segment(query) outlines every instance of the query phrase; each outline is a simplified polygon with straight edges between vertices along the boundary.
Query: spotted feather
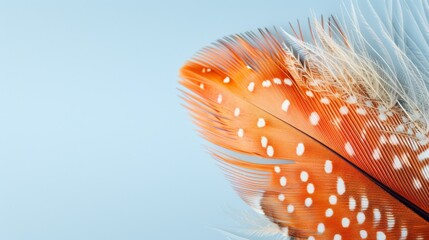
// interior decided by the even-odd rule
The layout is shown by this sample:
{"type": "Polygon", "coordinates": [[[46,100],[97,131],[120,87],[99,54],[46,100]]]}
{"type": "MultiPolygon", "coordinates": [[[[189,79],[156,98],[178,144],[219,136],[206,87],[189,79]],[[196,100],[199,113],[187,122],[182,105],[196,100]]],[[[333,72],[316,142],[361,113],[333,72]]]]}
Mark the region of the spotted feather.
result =
{"type": "Polygon", "coordinates": [[[313,42],[305,42],[301,34],[291,35],[285,32],[262,30],[258,34],[250,33],[228,37],[205,49],[182,68],[181,74],[186,104],[205,138],[223,149],[227,149],[241,155],[231,154],[224,150],[213,150],[213,154],[220,162],[228,177],[243,200],[278,226],[279,233],[301,239],[429,239],[429,142],[425,122],[425,109],[412,99],[406,97],[407,90],[396,86],[386,69],[361,52],[351,41],[335,20],[330,20],[330,30],[325,32],[323,23],[315,22],[312,30],[313,42]],[[261,158],[257,163],[248,160],[248,155],[261,158]],[[417,111],[411,110],[410,106],[417,106],[417,111]]]}

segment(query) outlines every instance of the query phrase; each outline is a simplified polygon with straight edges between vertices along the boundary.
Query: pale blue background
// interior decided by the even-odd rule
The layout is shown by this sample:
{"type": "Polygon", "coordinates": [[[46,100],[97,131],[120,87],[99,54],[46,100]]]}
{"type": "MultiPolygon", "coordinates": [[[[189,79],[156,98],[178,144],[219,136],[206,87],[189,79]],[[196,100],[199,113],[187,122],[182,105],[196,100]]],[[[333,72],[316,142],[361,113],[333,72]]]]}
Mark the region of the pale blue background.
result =
{"type": "Polygon", "coordinates": [[[339,13],[339,1],[302,0],[248,1],[85,1],[5,1],[0,3],[0,239],[14,240],[103,239],[226,239],[210,226],[231,226],[235,224],[227,213],[228,209],[246,209],[206,151],[178,97],[178,68],[200,48],[223,36],[267,26],[287,26],[288,21],[305,20],[312,8],[316,13],[339,13]]]}

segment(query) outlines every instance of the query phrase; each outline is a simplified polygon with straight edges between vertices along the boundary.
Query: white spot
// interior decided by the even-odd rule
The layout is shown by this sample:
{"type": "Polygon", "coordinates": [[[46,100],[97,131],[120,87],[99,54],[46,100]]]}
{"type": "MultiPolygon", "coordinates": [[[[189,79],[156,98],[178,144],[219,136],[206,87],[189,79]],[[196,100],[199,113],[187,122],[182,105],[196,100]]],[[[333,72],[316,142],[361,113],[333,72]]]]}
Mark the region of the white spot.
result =
{"type": "Polygon", "coordinates": [[[429,180],[429,165],[425,165],[422,169],[422,173],[423,177],[427,180],[429,180]]]}
{"type": "Polygon", "coordinates": [[[368,236],[368,234],[366,230],[360,230],[360,236],[362,239],[366,239],[368,236]]]}
{"type": "Polygon", "coordinates": [[[321,99],[321,103],[325,104],[329,104],[330,102],[330,100],[326,97],[322,97],[321,99]]]}
{"type": "Polygon", "coordinates": [[[381,157],[381,152],[379,148],[377,146],[373,151],[372,155],[374,160],[379,160],[381,157]]]}
{"type": "Polygon", "coordinates": [[[347,102],[350,104],[354,104],[357,103],[357,98],[354,96],[349,96],[346,101],[347,102]]]}
{"type": "Polygon", "coordinates": [[[284,100],[281,106],[281,109],[286,112],[287,112],[290,105],[290,101],[286,99],[287,100],[284,100]]]}
{"type": "Polygon", "coordinates": [[[287,78],[288,79],[284,79],[284,83],[289,86],[293,85],[292,84],[292,81],[291,80],[287,78]]]}
{"type": "Polygon", "coordinates": [[[361,224],[365,222],[365,218],[366,218],[364,213],[363,212],[359,212],[356,217],[357,219],[358,224],[361,224]]]}
{"type": "Polygon", "coordinates": [[[396,135],[392,134],[394,135],[391,135],[389,139],[390,143],[394,145],[398,145],[399,144],[399,140],[396,135]]]}
{"type": "Polygon", "coordinates": [[[306,198],[305,201],[305,205],[306,207],[310,207],[312,204],[312,199],[310,198],[306,198]]]}
{"type": "Polygon", "coordinates": [[[325,230],[325,225],[323,223],[319,223],[317,227],[318,234],[319,233],[323,233],[325,230]]]}
{"type": "Polygon", "coordinates": [[[314,95],[312,91],[307,90],[306,93],[307,96],[310,97],[314,97],[314,95]]]}
{"type": "Polygon", "coordinates": [[[237,117],[240,115],[240,108],[236,107],[238,108],[235,108],[234,112],[234,116],[237,117]]]}
{"type": "Polygon", "coordinates": [[[219,94],[217,100],[217,101],[219,104],[222,103],[222,96],[223,95],[219,94]]]}
{"type": "Polygon", "coordinates": [[[207,72],[211,72],[211,69],[209,68],[207,68],[207,72]]]}
{"type": "Polygon", "coordinates": [[[271,85],[271,84],[270,80],[266,80],[262,82],[262,86],[265,87],[270,87],[271,85]]]}
{"type": "Polygon", "coordinates": [[[374,107],[373,103],[372,102],[368,100],[368,101],[365,102],[366,106],[370,107],[374,107]]]}
{"type": "Polygon", "coordinates": [[[276,173],[280,173],[281,172],[281,168],[279,166],[275,166],[274,169],[274,170],[276,173]]]}
{"type": "Polygon", "coordinates": [[[314,184],[310,183],[308,183],[307,186],[307,191],[309,194],[313,194],[315,190],[314,184]]]}
{"type": "Polygon", "coordinates": [[[307,240],[314,240],[316,239],[312,236],[309,236],[307,240]]]}
{"type": "Polygon", "coordinates": [[[346,187],[344,181],[341,177],[338,177],[337,180],[337,191],[339,195],[343,195],[345,193],[346,189],[346,187]]]}
{"type": "Polygon", "coordinates": [[[229,83],[230,82],[230,78],[228,76],[223,79],[223,83],[229,83]]]}
{"type": "Polygon", "coordinates": [[[287,181],[287,180],[285,176],[282,176],[280,179],[280,185],[284,187],[285,185],[286,187],[287,181]]]}
{"type": "Polygon", "coordinates": [[[346,142],[345,145],[345,149],[347,153],[351,156],[353,156],[355,154],[354,149],[353,149],[351,144],[349,143],[351,142],[346,142]]]}
{"type": "Polygon", "coordinates": [[[381,213],[379,209],[377,208],[375,208],[373,209],[374,223],[377,224],[380,222],[381,218],[381,213]]]}
{"type": "Polygon", "coordinates": [[[342,224],[343,229],[344,228],[348,228],[350,224],[350,222],[349,218],[345,218],[347,217],[343,218],[342,219],[342,223],[341,221],[342,224]]]}
{"type": "Polygon", "coordinates": [[[337,197],[335,195],[331,195],[329,198],[329,202],[331,205],[335,205],[337,202],[337,197]]]}
{"type": "Polygon", "coordinates": [[[244,135],[244,130],[241,128],[239,128],[237,132],[237,134],[241,139],[244,135]]]}
{"type": "Polygon", "coordinates": [[[376,235],[376,239],[379,240],[385,240],[386,238],[386,234],[385,236],[384,232],[380,231],[377,231],[376,235]]]}
{"type": "Polygon", "coordinates": [[[255,91],[254,90],[255,84],[254,82],[250,82],[248,86],[248,90],[251,92],[255,91]]]}
{"type": "Polygon", "coordinates": [[[368,209],[369,205],[369,201],[367,197],[365,196],[364,195],[361,199],[361,207],[362,211],[364,211],[368,209]]]}
{"type": "Polygon", "coordinates": [[[397,132],[401,133],[405,131],[405,129],[404,125],[401,124],[397,126],[396,129],[397,132]]]}
{"type": "Polygon", "coordinates": [[[426,150],[422,152],[417,156],[419,161],[423,161],[429,158],[429,148],[427,149],[426,150]]]}
{"type": "Polygon", "coordinates": [[[262,136],[261,139],[261,144],[263,148],[266,148],[268,143],[268,139],[264,136],[262,136]]]}
{"type": "Polygon", "coordinates": [[[402,168],[402,164],[398,156],[396,154],[393,159],[393,165],[394,169],[398,170],[402,168]]]}
{"type": "Polygon", "coordinates": [[[356,114],[362,115],[366,115],[367,111],[363,108],[357,108],[356,112],[358,113],[356,114]]]}
{"type": "Polygon", "coordinates": [[[312,125],[316,126],[318,123],[320,119],[320,117],[317,112],[312,112],[310,115],[309,119],[312,125]]]}
{"type": "Polygon", "coordinates": [[[307,182],[309,177],[308,173],[306,171],[302,171],[300,174],[300,178],[302,182],[307,182]]]}
{"type": "Polygon", "coordinates": [[[413,179],[413,184],[416,189],[421,189],[422,188],[422,184],[420,180],[416,178],[413,179]]]}
{"type": "Polygon", "coordinates": [[[339,234],[335,234],[334,236],[334,240],[342,240],[342,236],[339,234]]]}
{"type": "Polygon", "coordinates": [[[408,235],[408,232],[407,227],[403,226],[401,229],[401,240],[404,239],[406,239],[408,235]]]}
{"type": "Polygon", "coordinates": [[[325,163],[324,167],[325,173],[329,174],[332,173],[333,169],[332,161],[330,160],[326,160],[325,163]]]}
{"type": "Polygon", "coordinates": [[[388,231],[392,230],[395,225],[395,219],[393,215],[393,213],[389,212],[385,215],[387,215],[387,219],[388,231]]]}
{"type": "Polygon", "coordinates": [[[429,138],[425,138],[425,139],[419,141],[419,144],[423,146],[428,144],[429,142],[429,138]]]}
{"type": "Polygon", "coordinates": [[[349,110],[348,110],[347,106],[342,106],[342,108],[341,106],[339,110],[342,115],[344,115],[348,114],[349,110]]]}
{"type": "Polygon", "coordinates": [[[425,135],[424,134],[420,132],[416,132],[416,134],[415,134],[419,141],[420,140],[424,140],[425,139],[425,135]]]}
{"type": "Polygon", "coordinates": [[[356,200],[352,197],[350,195],[349,200],[349,209],[352,211],[354,211],[356,207],[356,200]]]}
{"type": "Polygon", "coordinates": [[[387,120],[387,115],[384,113],[380,113],[379,116],[378,116],[381,121],[383,121],[387,120]]]}
{"type": "Polygon", "coordinates": [[[264,127],[266,124],[264,119],[263,118],[259,118],[257,122],[257,127],[260,128],[264,127]]]}
{"type": "Polygon", "coordinates": [[[199,85],[200,89],[204,90],[204,84],[202,83],[199,85]]]}
{"type": "Polygon", "coordinates": [[[304,144],[303,143],[299,143],[296,148],[296,153],[298,156],[302,156],[305,150],[304,144]]]}
{"type": "Polygon", "coordinates": [[[279,78],[275,78],[274,77],[273,82],[278,85],[282,83],[282,82],[279,78]]]}
{"type": "Polygon", "coordinates": [[[279,201],[284,201],[285,199],[285,198],[284,194],[279,194],[278,197],[279,201]]]}
{"type": "Polygon", "coordinates": [[[293,213],[295,208],[294,209],[294,205],[290,204],[287,206],[287,209],[288,213],[293,213]]]}
{"type": "Polygon", "coordinates": [[[328,208],[325,212],[325,216],[328,217],[332,217],[333,216],[333,212],[332,208],[328,208]]]}
{"type": "Polygon", "coordinates": [[[270,158],[271,157],[274,155],[274,150],[272,146],[267,146],[267,154],[270,158]]]}
{"type": "Polygon", "coordinates": [[[379,140],[382,145],[386,144],[387,142],[387,138],[383,135],[381,135],[380,138],[380,140],[379,140]]]}

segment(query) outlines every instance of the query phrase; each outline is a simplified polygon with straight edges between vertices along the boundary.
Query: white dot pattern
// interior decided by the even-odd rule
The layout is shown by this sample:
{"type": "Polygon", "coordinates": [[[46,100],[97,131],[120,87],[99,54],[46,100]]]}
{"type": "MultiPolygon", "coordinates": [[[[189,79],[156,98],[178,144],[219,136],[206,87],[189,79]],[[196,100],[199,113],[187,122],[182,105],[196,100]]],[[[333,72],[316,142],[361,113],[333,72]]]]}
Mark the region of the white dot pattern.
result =
{"type": "Polygon", "coordinates": [[[302,156],[304,154],[305,148],[303,143],[299,143],[296,148],[296,153],[298,156],[302,156]]]}
{"type": "Polygon", "coordinates": [[[320,117],[317,112],[312,112],[309,118],[312,125],[316,126],[317,125],[318,125],[320,118],[320,117]]]}
{"type": "Polygon", "coordinates": [[[340,177],[338,177],[337,180],[337,192],[339,195],[343,195],[345,193],[346,189],[345,183],[343,179],[340,177]]]}
{"type": "Polygon", "coordinates": [[[286,186],[287,182],[287,180],[285,176],[282,176],[280,179],[280,185],[282,186],[286,186]]]}
{"type": "MultiPolygon", "coordinates": [[[[208,103],[218,110],[223,108],[228,111],[213,111],[213,113],[223,113],[227,114],[215,119],[211,136],[217,143],[225,130],[228,137],[236,142],[231,144],[233,150],[248,152],[256,156],[291,160],[295,163],[278,166],[270,165],[267,170],[276,179],[269,184],[276,184],[278,188],[273,188],[274,195],[267,194],[265,189],[247,189],[250,191],[257,190],[262,194],[259,198],[270,196],[286,207],[288,213],[296,215],[306,213],[316,216],[309,227],[312,231],[310,238],[324,239],[324,233],[329,232],[329,239],[340,239],[353,228],[355,238],[384,239],[400,236],[402,240],[412,235],[414,240],[418,235],[411,221],[404,221],[409,210],[399,211],[394,207],[397,203],[388,198],[391,202],[383,202],[383,198],[373,198],[379,187],[369,188],[366,180],[360,185],[358,171],[347,171],[343,164],[334,156],[322,153],[332,150],[361,170],[395,190],[401,191],[400,184],[417,198],[427,193],[429,184],[429,140],[425,133],[418,131],[415,122],[401,116],[401,112],[370,100],[362,104],[361,100],[352,95],[345,100],[343,91],[327,95],[316,87],[324,84],[324,80],[312,79],[307,83],[316,88],[310,90],[292,80],[283,76],[261,76],[257,75],[244,79],[236,78],[233,73],[226,72],[210,79],[199,79],[192,85],[200,96],[210,96],[208,103]],[[265,95],[271,106],[264,112],[259,112],[244,104],[242,100],[263,99],[265,95]],[[244,95],[241,99],[234,98],[230,93],[222,90],[228,89],[242,88],[244,95]],[[344,229],[330,229],[331,222],[335,220],[344,229]],[[277,102],[273,101],[274,97],[282,97],[277,102]],[[383,174],[389,177],[388,181],[383,180],[383,174]],[[280,129],[285,126],[284,137],[280,129]],[[399,177],[409,173],[408,177],[399,177]],[[216,89],[216,84],[222,87],[216,89]]],[[[220,72],[206,67],[198,69],[199,74],[211,72],[208,76],[214,76],[220,72]]],[[[249,73],[260,74],[247,65],[249,73]]],[[[265,103],[261,100],[260,109],[265,110],[265,103]]],[[[256,183],[245,185],[250,188],[255,187],[256,183]]],[[[246,182],[246,179],[238,178],[238,181],[246,182]]],[[[427,237],[421,233],[422,238],[427,237]]]]}

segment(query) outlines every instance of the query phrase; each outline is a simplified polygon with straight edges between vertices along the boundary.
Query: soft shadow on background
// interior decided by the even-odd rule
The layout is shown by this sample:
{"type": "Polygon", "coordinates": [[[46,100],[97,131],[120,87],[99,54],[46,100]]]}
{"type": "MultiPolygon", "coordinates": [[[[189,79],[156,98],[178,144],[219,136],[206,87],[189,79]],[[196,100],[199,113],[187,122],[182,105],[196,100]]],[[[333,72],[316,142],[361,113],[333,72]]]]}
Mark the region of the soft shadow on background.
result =
{"type": "Polygon", "coordinates": [[[155,239],[213,240],[226,238],[211,228],[236,225],[228,213],[228,209],[248,209],[235,194],[215,163],[207,153],[178,97],[178,71],[182,64],[201,48],[223,36],[255,29],[259,27],[288,26],[288,22],[298,19],[305,22],[312,11],[325,15],[340,13],[339,1],[279,1],[68,1],[4,1],[0,8],[0,239],[17,240],[30,239],[34,240],[155,239]]]}

